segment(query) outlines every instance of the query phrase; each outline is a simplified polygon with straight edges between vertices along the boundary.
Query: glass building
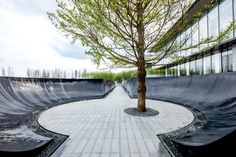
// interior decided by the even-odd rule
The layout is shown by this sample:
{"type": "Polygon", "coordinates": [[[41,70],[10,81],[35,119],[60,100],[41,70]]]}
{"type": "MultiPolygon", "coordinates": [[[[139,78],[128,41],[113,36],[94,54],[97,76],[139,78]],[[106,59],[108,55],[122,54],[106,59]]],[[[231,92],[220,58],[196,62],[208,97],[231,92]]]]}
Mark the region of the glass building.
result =
{"type": "MultiPolygon", "coordinates": [[[[175,52],[185,57],[179,61],[171,62],[167,62],[171,59],[165,58],[161,62],[166,65],[160,68],[165,68],[166,76],[174,76],[195,75],[199,75],[216,73],[229,72],[236,71],[236,29],[235,31],[230,32],[227,39],[225,39],[220,43],[216,46],[210,49],[201,52],[202,49],[209,46],[209,44],[202,44],[198,47],[179,52],[175,52]]],[[[212,39],[216,39],[222,31],[226,29],[229,24],[236,20],[236,0],[222,0],[217,2],[213,7],[205,12],[202,17],[193,23],[189,24],[188,28],[177,35],[177,39],[184,35],[189,34],[190,31],[193,34],[188,39],[185,44],[186,48],[192,45],[196,45],[204,39],[211,37],[212,39]]],[[[204,0],[199,0],[198,2],[204,0]]]]}

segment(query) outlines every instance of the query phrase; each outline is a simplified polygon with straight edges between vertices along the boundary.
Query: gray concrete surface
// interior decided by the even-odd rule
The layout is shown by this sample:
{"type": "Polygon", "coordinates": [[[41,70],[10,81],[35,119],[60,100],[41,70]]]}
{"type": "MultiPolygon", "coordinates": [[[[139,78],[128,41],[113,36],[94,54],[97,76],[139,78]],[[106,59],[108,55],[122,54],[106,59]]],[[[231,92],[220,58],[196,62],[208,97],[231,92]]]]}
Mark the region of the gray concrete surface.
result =
{"type": "Polygon", "coordinates": [[[193,121],[193,116],[191,112],[183,107],[171,103],[151,100],[147,100],[147,107],[155,109],[159,111],[159,115],[152,117],[140,117],[128,115],[124,113],[124,109],[136,106],[137,100],[135,99],[130,99],[121,86],[117,86],[105,99],[100,99],[76,102],[54,107],[42,113],[38,120],[41,125],[47,129],[55,132],[69,135],[68,139],[53,155],[53,157],[61,156],[64,157],[138,157],[165,157],[170,155],[168,153],[156,135],[172,131],[185,126],[193,121]]]}

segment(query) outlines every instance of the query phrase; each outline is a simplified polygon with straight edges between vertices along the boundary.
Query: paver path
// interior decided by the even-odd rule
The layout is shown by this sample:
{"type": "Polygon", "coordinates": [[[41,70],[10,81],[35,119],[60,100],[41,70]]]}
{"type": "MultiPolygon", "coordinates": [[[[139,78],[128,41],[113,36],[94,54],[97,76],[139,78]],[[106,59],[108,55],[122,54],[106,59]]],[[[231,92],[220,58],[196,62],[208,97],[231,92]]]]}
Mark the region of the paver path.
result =
{"type": "Polygon", "coordinates": [[[190,111],[181,106],[166,102],[150,100],[147,100],[147,107],[159,110],[159,115],[152,117],[138,117],[125,114],[124,109],[136,106],[137,100],[129,97],[121,86],[117,86],[106,98],[93,100],[74,102],[52,108],[42,113],[38,120],[41,125],[47,129],[55,132],[69,135],[68,139],[52,156],[75,157],[164,157],[169,156],[168,152],[165,149],[156,135],[159,134],[175,130],[179,128],[183,127],[192,122],[194,117],[190,111]]]}

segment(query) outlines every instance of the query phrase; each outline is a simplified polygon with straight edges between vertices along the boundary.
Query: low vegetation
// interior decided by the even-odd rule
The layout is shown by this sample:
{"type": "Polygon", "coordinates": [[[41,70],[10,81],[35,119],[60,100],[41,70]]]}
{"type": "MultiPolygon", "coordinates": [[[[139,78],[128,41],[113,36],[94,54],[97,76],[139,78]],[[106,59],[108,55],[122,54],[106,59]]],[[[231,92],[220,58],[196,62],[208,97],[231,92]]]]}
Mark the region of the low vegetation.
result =
{"type": "MultiPolygon", "coordinates": [[[[43,70],[36,69],[32,69],[28,68],[27,73],[26,72],[27,77],[38,78],[59,78],[78,79],[104,79],[108,80],[121,82],[122,80],[126,80],[131,78],[133,77],[137,77],[137,71],[135,70],[125,71],[117,73],[114,73],[110,71],[98,72],[89,72],[85,69],[81,71],[82,70],[77,70],[67,71],[60,69],[51,70],[47,70],[43,69],[43,70]]],[[[165,75],[165,70],[155,69],[148,68],[150,69],[146,69],[148,75],[165,75]]]]}
{"type": "MultiPolygon", "coordinates": [[[[133,77],[137,77],[137,71],[133,70],[135,71],[127,71],[118,73],[106,72],[93,72],[88,74],[89,78],[96,78],[110,80],[121,82],[122,80],[126,80],[129,79],[133,77]]],[[[156,69],[146,69],[148,75],[165,75],[165,70],[163,69],[164,70],[156,69]]]]}

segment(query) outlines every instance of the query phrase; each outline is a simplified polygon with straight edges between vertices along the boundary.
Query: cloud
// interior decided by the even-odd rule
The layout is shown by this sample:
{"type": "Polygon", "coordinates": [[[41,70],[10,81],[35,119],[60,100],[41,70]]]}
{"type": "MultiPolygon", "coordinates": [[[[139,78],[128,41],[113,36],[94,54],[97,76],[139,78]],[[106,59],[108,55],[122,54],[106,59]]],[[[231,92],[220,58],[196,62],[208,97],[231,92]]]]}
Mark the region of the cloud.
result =
{"type": "Polygon", "coordinates": [[[62,36],[51,23],[47,17],[46,12],[50,11],[55,11],[56,5],[55,0],[48,0],[44,1],[40,0],[34,0],[30,1],[26,0],[16,0],[12,1],[0,1],[0,35],[0,62],[1,60],[0,66],[6,67],[9,66],[13,67],[16,75],[21,76],[25,76],[27,68],[48,69],[60,68],[65,70],[82,69],[86,68],[90,71],[96,70],[96,67],[85,54],[86,47],[85,49],[81,43],[77,42],[73,45],[70,44],[69,41],[62,36]]]}

